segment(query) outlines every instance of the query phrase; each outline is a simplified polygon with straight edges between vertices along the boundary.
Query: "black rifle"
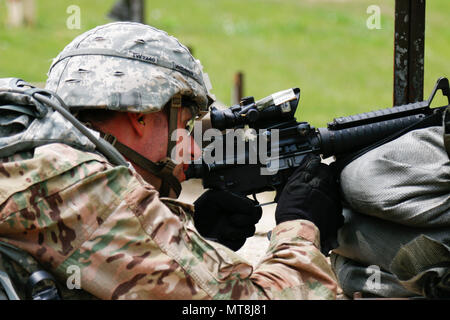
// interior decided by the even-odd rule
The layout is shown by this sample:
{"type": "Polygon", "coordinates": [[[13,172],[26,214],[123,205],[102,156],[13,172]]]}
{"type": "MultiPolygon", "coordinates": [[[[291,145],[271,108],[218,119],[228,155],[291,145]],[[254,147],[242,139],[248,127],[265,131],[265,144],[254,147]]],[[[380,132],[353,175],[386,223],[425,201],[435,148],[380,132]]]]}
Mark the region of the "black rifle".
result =
{"type": "Polygon", "coordinates": [[[305,156],[310,153],[322,155],[324,159],[332,156],[336,158],[335,167],[339,172],[347,164],[366,152],[396,138],[409,131],[430,126],[442,126],[446,106],[430,109],[431,103],[437,91],[442,90],[443,95],[447,96],[450,106],[450,91],[448,78],[439,78],[428,100],[409,104],[335,119],[324,128],[315,128],[306,122],[297,122],[294,116],[300,97],[300,88],[295,88],[272,95],[256,102],[253,97],[245,97],[239,104],[223,110],[212,107],[211,120],[212,127],[222,131],[228,131],[218,140],[227,141],[227,136],[234,134],[232,129],[250,128],[260,132],[256,134],[256,140],[250,140],[244,143],[245,148],[239,152],[236,139],[232,136],[234,143],[231,155],[229,150],[222,150],[224,156],[209,162],[204,152],[209,152],[209,158],[214,158],[219,148],[216,140],[205,148],[202,159],[190,164],[186,172],[187,179],[201,178],[204,188],[226,190],[239,195],[253,195],[256,201],[256,193],[281,190],[294,170],[299,166],[305,156]],[[263,143],[270,143],[276,128],[279,136],[276,143],[267,148],[268,156],[251,162],[252,141],[257,141],[253,146],[263,143]],[[266,174],[262,174],[262,169],[266,170],[266,174]]]}

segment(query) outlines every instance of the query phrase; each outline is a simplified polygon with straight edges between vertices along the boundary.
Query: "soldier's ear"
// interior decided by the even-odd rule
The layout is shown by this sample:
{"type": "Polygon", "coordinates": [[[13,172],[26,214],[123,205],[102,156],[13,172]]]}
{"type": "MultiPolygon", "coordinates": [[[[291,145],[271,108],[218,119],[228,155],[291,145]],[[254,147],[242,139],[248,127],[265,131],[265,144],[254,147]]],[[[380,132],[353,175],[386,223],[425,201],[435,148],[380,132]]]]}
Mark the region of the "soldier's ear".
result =
{"type": "Polygon", "coordinates": [[[127,113],[127,114],[131,124],[137,134],[141,137],[144,135],[145,125],[145,115],[141,113],[129,113],[131,112],[127,113]]]}

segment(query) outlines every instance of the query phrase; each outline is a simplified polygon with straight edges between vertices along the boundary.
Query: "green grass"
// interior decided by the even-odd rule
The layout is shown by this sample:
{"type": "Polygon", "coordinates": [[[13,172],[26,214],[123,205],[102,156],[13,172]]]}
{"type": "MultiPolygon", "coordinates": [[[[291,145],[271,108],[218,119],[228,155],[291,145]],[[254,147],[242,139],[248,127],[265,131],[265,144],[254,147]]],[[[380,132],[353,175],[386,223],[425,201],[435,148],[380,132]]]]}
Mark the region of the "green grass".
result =
{"type": "MultiPolygon", "coordinates": [[[[194,55],[201,60],[211,79],[216,97],[227,104],[231,103],[233,77],[235,72],[242,71],[245,75],[245,94],[261,98],[274,92],[292,87],[300,87],[302,91],[300,107],[296,117],[321,127],[334,117],[392,106],[393,71],[394,0],[360,0],[356,1],[292,0],[147,0],[147,23],[166,31],[194,49],[194,55]],[[366,27],[367,7],[373,4],[380,5],[382,14],[380,30],[370,30],[366,27]]],[[[52,58],[77,35],[98,25],[110,22],[105,16],[115,1],[109,0],[39,0],[39,22],[36,27],[13,30],[4,28],[5,8],[4,1],[0,1],[0,77],[13,76],[33,82],[44,82],[52,58]],[[70,30],[66,29],[67,7],[73,3],[81,7],[82,30],[70,30]]],[[[450,2],[446,0],[427,1],[427,17],[425,73],[425,99],[439,76],[450,76],[450,31],[448,19],[450,11],[450,2]]]]}

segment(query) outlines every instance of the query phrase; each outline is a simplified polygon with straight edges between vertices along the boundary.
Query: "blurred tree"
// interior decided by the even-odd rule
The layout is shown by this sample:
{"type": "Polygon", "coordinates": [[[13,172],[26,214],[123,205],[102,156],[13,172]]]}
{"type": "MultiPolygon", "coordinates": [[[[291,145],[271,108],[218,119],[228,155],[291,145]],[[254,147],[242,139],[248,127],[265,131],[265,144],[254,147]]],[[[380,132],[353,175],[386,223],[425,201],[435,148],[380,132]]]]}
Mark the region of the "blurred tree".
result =
{"type": "Polygon", "coordinates": [[[11,27],[19,27],[24,24],[29,25],[34,25],[36,21],[36,7],[35,0],[6,0],[7,10],[7,25],[11,27]]]}
{"type": "Polygon", "coordinates": [[[114,20],[121,21],[132,21],[136,22],[145,23],[144,19],[145,5],[145,0],[118,0],[113,7],[109,13],[108,17],[114,20]]]}

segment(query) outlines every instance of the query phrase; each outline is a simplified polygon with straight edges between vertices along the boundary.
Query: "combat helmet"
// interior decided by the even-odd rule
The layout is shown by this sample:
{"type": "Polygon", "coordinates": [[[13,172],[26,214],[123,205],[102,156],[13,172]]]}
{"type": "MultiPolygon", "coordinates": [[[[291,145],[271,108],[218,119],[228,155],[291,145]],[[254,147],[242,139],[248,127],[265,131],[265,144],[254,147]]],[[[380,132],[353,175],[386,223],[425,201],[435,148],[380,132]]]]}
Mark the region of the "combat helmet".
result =
{"type": "MultiPolygon", "coordinates": [[[[211,86],[200,62],[193,57],[188,48],[180,43],[177,39],[154,27],[134,22],[115,22],[97,27],[82,34],[69,43],[53,61],[48,73],[46,89],[56,93],[65,103],[72,112],[87,109],[102,109],[125,112],[148,113],[161,111],[165,106],[169,106],[169,136],[177,127],[177,116],[181,106],[190,108],[193,117],[198,119],[207,113],[209,105],[215,100],[209,92],[211,86]]],[[[170,140],[166,158],[156,164],[122,143],[113,136],[101,133],[103,138],[114,145],[119,152],[127,158],[163,180],[160,195],[168,195],[169,187],[179,195],[181,186],[173,174],[174,164],[170,157],[170,152],[177,142],[170,140]]]]}
{"type": "Polygon", "coordinates": [[[58,94],[72,110],[83,109],[105,109],[130,112],[147,113],[159,111],[177,94],[190,100],[198,113],[206,112],[213,99],[209,93],[210,87],[209,81],[203,72],[201,63],[192,56],[188,48],[181,44],[177,39],[154,27],[134,22],[114,22],[90,30],[77,37],[54,59],[49,71],[46,88],[58,94]]]}

